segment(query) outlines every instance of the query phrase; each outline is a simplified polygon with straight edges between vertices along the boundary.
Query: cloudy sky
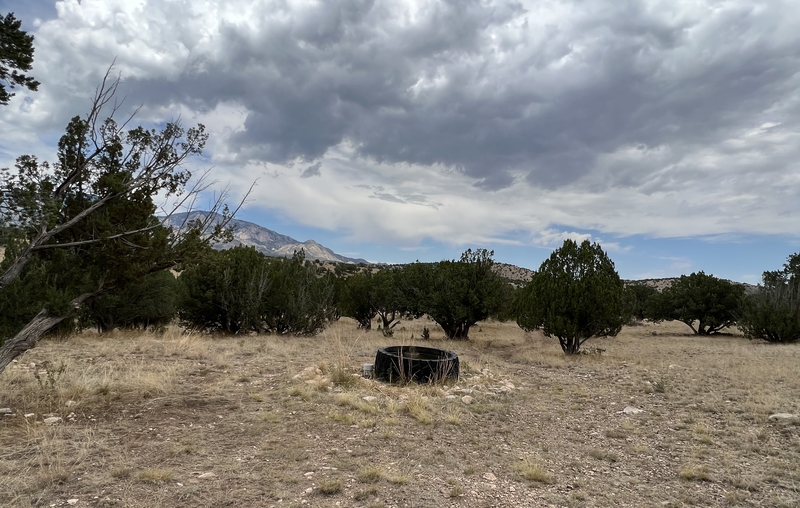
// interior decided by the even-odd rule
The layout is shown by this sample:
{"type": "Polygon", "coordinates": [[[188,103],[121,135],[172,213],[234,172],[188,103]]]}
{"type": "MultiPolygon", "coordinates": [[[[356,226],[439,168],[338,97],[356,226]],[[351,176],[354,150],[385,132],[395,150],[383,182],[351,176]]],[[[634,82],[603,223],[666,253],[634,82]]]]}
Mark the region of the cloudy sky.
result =
{"type": "Polygon", "coordinates": [[[278,0],[0,0],[0,12],[14,11],[35,39],[34,76],[42,83],[37,93],[20,92],[0,113],[0,165],[8,167],[19,154],[32,153],[51,160],[58,137],[71,116],[84,113],[95,86],[114,58],[127,108],[142,105],[137,121],[152,126],[178,118],[186,125],[204,123],[212,135],[203,159],[194,161],[197,168],[213,167],[214,177],[236,194],[257,183],[240,217],[302,240],[312,238],[343,254],[388,262],[452,258],[468,247],[494,248],[497,260],[534,268],[567,237],[600,241],[625,279],[673,276],[700,270],[734,280],[757,282],[763,270],[779,268],[789,254],[800,251],[800,4],[795,0],[558,0],[540,1],[278,0]]]}

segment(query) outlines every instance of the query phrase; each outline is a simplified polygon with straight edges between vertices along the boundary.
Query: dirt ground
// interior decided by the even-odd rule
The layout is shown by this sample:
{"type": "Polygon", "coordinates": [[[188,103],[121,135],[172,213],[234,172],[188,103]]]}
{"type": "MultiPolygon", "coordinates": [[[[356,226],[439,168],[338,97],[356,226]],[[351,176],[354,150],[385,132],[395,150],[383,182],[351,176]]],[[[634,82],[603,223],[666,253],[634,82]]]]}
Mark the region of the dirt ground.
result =
{"type": "Polygon", "coordinates": [[[196,507],[201,506],[326,507],[557,507],[800,506],[800,425],[768,421],[772,413],[800,413],[800,347],[754,343],[736,334],[708,338],[692,337],[684,324],[627,326],[617,338],[587,341],[586,346],[604,349],[576,357],[564,357],[556,340],[521,331],[514,323],[482,323],[470,332],[470,341],[448,342],[430,321],[401,323],[393,337],[357,330],[353,321],[343,319],[316,338],[272,336],[220,337],[181,334],[176,328],[160,334],[121,332],[100,336],[87,333],[61,341],[46,340],[0,375],[0,407],[11,411],[0,419],[0,506],[78,506],[196,507]],[[459,383],[397,386],[360,378],[360,365],[372,362],[380,345],[417,344],[454,350],[462,361],[459,383]],[[423,326],[431,327],[432,340],[419,340],[423,326]]]}

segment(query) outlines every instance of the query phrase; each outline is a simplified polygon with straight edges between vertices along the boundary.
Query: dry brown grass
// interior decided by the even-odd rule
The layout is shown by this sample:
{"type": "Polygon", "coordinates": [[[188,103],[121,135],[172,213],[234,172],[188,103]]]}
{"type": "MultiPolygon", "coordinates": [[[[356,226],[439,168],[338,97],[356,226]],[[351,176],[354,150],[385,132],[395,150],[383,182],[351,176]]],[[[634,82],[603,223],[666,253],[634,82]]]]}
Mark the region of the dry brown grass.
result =
{"type": "Polygon", "coordinates": [[[563,356],[556,340],[519,330],[514,324],[480,323],[465,342],[448,342],[431,322],[423,320],[400,324],[391,339],[376,331],[362,332],[345,318],[314,339],[273,336],[223,337],[184,334],[174,328],[161,335],[120,332],[103,336],[88,333],[62,341],[45,341],[0,376],[0,407],[12,407],[13,415],[0,418],[0,506],[62,506],[71,498],[86,506],[302,506],[409,506],[800,506],[800,427],[770,424],[766,417],[775,412],[800,413],[799,347],[751,343],[738,335],[704,338],[689,336],[685,326],[668,323],[625,328],[618,338],[595,342],[606,352],[572,358],[563,356]],[[456,350],[463,364],[458,384],[394,386],[354,377],[381,345],[414,343],[456,350]],[[54,426],[42,423],[50,414],[64,419],[54,426]],[[419,341],[423,326],[431,328],[431,340],[419,341]],[[638,414],[623,414],[626,405],[644,410],[638,414]]]}

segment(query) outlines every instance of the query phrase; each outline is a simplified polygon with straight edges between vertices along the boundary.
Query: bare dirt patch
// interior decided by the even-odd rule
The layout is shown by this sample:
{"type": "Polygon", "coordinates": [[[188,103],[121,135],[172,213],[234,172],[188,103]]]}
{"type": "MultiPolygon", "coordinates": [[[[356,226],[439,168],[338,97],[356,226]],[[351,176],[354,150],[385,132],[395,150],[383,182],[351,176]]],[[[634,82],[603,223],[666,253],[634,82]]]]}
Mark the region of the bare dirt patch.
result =
{"type": "Polygon", "coordinates": [[[439,339],[416,341],[427,321],[403,323],[392,338],[356,330],[354,322],[344,319],[316,338],[186,336],[172,330],[162,336],[120,333],[99,337],[88,333],[65,341],[45,341],[0,376],[0,407],[10,407],[12,414],[0,416],[0,506],[394,506],[398,507],[481,506],[800,506],[800,426],[767,421],[770,413],[800,413],[800,348],[750,342],[738,335],[704,338],[687,335],[685,325],[664,324],[627,327],[617,338],[593,342],[606,351],[567,359],[554,339],[525,333],[512,324],[483,323],[471,332],[471,341],[451,342],[439,339]],[[354,376],[362,364],[371,362],[378,346],[412,343],[455,350],[462,361],[462,376],[458,384],[391,386],[354,376]]]}

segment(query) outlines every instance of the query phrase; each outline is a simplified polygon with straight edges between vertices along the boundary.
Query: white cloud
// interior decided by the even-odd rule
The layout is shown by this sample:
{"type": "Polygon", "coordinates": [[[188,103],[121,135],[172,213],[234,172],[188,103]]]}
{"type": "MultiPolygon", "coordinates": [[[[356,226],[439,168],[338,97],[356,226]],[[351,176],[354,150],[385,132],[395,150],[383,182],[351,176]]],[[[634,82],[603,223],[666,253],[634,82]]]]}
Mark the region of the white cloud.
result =
{"type": "Polygon", "coordinates": [[[143,103],[138,120],[153,126],[180,117],[185,124],[203,122],[212,134],[201,167],[214,166],[217,179],[239,191],[260,179],[248,205],[273,209],[298,222],[344,232],[353,240],[386,242],[412,249],[430,239],[454,245],[491,243],[556,247],[566,238],[590,238],[614,252],[628,252],[624,236],[682,237],[760,233],[796,237],[800,202],[800,62],[796,52],[800,13],[791,2],[773,1],[754,6],[748,1],[638,2],[589,1],[452,3],[429,1],[272,1],[66,0],[57,3],[57,16],[37,23],[34,74],[42,83],[39,92],[20,92],[0,118],[0,166],[26,152],[51,160],[58,134],[72,115],[83,113],[96,84],[114,57],[124,80],[119,92],[127,98],[123,113],[143,103]],[[598,231],[593,237],[573,231],[598,231]]]}

